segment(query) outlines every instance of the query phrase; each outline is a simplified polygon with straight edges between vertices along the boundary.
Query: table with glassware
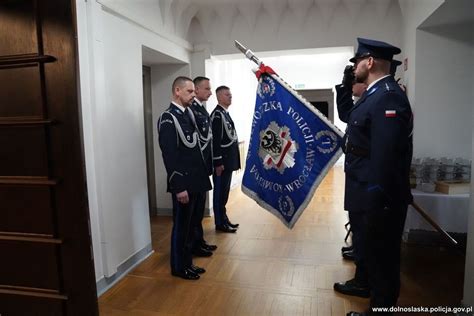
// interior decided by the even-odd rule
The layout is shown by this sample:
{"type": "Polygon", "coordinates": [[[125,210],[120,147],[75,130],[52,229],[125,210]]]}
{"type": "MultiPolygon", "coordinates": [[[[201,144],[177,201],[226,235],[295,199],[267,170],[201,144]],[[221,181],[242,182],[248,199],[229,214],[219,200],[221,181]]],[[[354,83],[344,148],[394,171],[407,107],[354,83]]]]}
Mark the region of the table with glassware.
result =
{"type": "MultiPolygon", "coordinates": [[[[470,193],[450,194],[445,194],[434,191],[436,186],[434,182],[439,181],[453,180],[469,182],[471,173],[471,162],[466,159],[457,158],[453,159],[443,158],[438,159],[430,158],[414,158],[412,163],[411,178],[412,185],[416,186],[412,191],[415,202],[435,221],[447,232],[466,233],[468,228],[468,218],[470,207],[470,193]]],[[[408,210],[405,228],[406,233],[412,230],[427,230],[431,231],[435,230],[411,205],[408,210]]]]}

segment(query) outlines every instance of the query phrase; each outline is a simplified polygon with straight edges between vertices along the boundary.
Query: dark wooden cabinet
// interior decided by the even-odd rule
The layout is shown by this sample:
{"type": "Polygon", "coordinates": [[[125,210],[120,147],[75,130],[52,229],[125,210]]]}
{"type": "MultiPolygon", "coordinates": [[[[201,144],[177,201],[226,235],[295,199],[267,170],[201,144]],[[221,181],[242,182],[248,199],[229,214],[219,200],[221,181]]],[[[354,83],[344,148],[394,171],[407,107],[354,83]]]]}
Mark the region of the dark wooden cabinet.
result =
{"type": "Polygon", "coordinates": [[[80,125],[80,112],[78,100],[76,20],[74,1],[60,0],[0,0],[0,7],[0,316],[23,315],[75,315],[88,316],[98,315],[94,268],[92,254],[80,125]]]}

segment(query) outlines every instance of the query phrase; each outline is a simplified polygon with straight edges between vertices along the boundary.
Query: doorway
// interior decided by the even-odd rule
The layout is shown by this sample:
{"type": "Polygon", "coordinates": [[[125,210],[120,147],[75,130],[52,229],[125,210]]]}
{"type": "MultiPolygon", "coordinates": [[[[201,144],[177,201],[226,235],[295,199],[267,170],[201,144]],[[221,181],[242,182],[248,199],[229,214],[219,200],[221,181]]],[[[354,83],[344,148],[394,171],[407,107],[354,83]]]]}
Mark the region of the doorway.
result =
{"type": "Polygon", "coordinates": [[[332,89],[306,89],[304,90],[297,90],[299,94],[300,94],[306,99],[317,109],[324,115],[334,124],[334,95],[332,89]]]}
{"type": "Polygon", "coordinates": [[[154,144],[153,137],[153,130],[154,126],[153,122],[152,99],[151,76],[151,68],[147,66],[143,66],[142,81],[143,79],[143,101],[144,111],[145,145],[146,154],[147,176],[148,191],[149,213],[151,218],[157,215],[156,179],[155,172],[154,144]]]}

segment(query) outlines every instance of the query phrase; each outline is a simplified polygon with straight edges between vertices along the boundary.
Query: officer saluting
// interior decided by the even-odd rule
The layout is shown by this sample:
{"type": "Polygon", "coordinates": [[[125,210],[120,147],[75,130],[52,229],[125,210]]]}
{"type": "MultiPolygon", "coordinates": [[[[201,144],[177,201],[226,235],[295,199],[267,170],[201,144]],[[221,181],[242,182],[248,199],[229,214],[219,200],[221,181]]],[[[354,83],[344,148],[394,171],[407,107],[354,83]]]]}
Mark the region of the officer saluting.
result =
{"type": "Polygon", "coordinates": [[[199,274],[206,271],[192,264],[191,248],[192,242],[192,232],[190,228],[193,213],[195,217],[196,199],[198,193],[208,191],[211,187],[206,166],[202,156],[197,132],[188,109],[194,97],[194,85],[191,79],[186,77],[177,77],[172,85],[173,100],[169,107],[160,117],[158,123],[159,143],[167,173],[167,191],[172,194],[173,204],[173,225],[171,241],[171,269],[172,275],[191,280],[199,279],[199,274]]]}
{"type": "MultiPolygon", "coordinates": [[[[334,284],[334,290],[343,294],[364,297],[370,296],[366,256],[366,213],[367,209],[365,204],[361,203],[361,196],[367,195],[367,183],[365,179],[356,177],[358,176],[351,173],[346,164],[344,207],[348,212],[349,220],[352,233],[352,247],[348,249],[344,247],[342,249],[344,258],[350,260],[354,260],[356,265],[355,277],[345,282],[339,282],[334,284]]],[[[364,83],[355,82],[354,71],[353,66],[345,66],[343,81],[341,85],[336,85],[337,98],[336,98],[338,113],[342,122],[349,123],[351,112],[353,108],[358,106],[357,102],[354,104],[352,97],[360,99],[368,86],[364,83]]],[[[353,159],[353,153],[346,152],[346,161],[353,159]]],[[[367,164],[369,160],[363,160],[364,168],[368,168],[367,164]]]]}
{"type": "MultiPolygon", "coordinates": [[[[400,253],[401,239],[408,205],[412,200],[409,182],[409,172],[412,156],[412,134],[413,124],[411,107],[405,94],[389,73],[393,55],[401,53],[400,49],[384,42],[373,40],[358,38],[359,45],[356,54],[350,61],[355,63],[355,77],[357,82],[362,82],[368,85],[367,90],[349,113],[345,144],[346,159],[345,164],[346,176],[353,178],[352,185],[364,192],[353,203],[362,205],[366,210],[366,221],[367,237],[365,244],[371,298],[369,307],[390,307],[396,305],[400,288],[400,253]]],[[[347,315],[366,315],[366,313],[351,312],[347,315]]],[[[357,208],[357,204],[349,207],[357,208]]]]}
{"type": "Polygon", "coordinates": [[[228,107],[231,105],[232,95],[229,88],[225,86],[221,86],[216,89],[216,95],[218,104],[211,114],[213,139],[213,161],[215,169],[213,177],[214,185],[214,193],[213,200],[215,219],[216,230],[229,233],[235,233],[239,224],[232,224],[227,216],[226,204],[228,199],[231,182],[232,173],[240,168],[240,158],[238,146],[238,139],[234,124],[228,111],[228,107]]]}

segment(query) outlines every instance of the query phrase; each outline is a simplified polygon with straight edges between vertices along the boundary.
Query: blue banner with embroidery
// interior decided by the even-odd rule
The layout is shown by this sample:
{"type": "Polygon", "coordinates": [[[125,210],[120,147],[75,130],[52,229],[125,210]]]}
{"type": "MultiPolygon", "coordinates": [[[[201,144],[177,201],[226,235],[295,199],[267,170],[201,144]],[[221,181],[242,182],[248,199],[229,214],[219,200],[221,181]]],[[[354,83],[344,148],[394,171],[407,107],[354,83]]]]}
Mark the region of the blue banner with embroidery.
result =
{"type": "Polygon", "coordinates": [[[276,75],[265,73],[260,75],[253,118],[251,135],[242,185],[243,192],[254,200],[261,206],[279,218],[287,227],[292,228],[312,198],[316,189],[324,177],[342,153],[341,146],[343,133],[312,105],[276,75]]]}

